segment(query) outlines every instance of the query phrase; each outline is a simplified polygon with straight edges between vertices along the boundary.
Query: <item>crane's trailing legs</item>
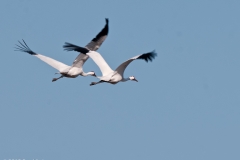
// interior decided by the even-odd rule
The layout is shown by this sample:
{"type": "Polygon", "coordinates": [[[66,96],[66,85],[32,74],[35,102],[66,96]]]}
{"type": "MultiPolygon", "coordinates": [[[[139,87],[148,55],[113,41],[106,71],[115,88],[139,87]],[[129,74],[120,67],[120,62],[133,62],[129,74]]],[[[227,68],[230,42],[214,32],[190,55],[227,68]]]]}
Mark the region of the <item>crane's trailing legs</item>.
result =
{"type": "Polygon", "coordinates": [[[98,82],[91,82],[90,86],[94,85],[105,82],[105,81],[102,80],[98,82]]]}
{"type": "Polygon", "coordinates": [[[59,80],[58,79],[65,77],[62,75],[58,78],[54,78],[53,77],[52,82],[59,80]]]}

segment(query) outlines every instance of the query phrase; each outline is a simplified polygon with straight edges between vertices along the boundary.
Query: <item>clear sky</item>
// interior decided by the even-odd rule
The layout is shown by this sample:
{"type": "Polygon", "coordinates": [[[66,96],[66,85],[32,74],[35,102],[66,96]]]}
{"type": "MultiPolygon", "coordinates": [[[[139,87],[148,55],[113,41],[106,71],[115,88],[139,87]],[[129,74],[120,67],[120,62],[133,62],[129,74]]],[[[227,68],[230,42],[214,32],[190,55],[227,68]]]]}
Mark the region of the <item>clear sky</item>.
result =
{"type": "MultiPolygon", "coordinates": [[[[73,160],[80,159],[89,160],[213,160],[240,159],[240,78],[239,73],[240,61],[240,0],[203,0],[199,1],[187,0],[150,0],[146,1],[130,0],[115,1],[109,0],[84,0],[58,1],[2,0],[0,4],[0,40],[1,50],[0,117],[0,160],[8,159],[73,160]],[[56,70],[34,57],[25,53],[14,51],[14,46],[18,40],[24,39],[32,50],[70,65],[79,53],[63,51],[62,45],[67,41],[84,47],[105,25],[105,18],[109,18],[109,34],[99,51],[114,70],[122,62],[136,55],[154,50],[158,53],[158,57],[151,63],[137,60],[130,64],[125,73],[126,77],[134,75],[139,82],[126,82],[115,85],[107,84],[101,84],[89,87],[89,83],[98,79],[92,77],[79,77],[74,79],[64,78],[52,83],[56,70]]],[[[100,70],[90,58],[83,67],[85,71],[94,71],[100,76],[100,70]]]]}

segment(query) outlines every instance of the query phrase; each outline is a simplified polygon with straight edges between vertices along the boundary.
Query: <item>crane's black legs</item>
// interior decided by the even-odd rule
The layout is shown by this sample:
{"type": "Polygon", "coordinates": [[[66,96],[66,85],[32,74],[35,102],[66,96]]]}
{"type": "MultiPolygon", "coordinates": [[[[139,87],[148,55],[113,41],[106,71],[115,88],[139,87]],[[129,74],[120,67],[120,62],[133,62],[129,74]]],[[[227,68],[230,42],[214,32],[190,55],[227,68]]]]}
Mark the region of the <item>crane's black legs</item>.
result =
{"type": "Polygon", "coordinates": [[[58,79],[65,77],[62,75],[58,78],[54,78],[53,77],[52,82],[59,80],[58,79]]]}
{"type": "Polygon", "coordinates": [[[91,82],[90,86],[94,85],[105,82],[105,81],[102,80],[98,82],[91,82]]]}

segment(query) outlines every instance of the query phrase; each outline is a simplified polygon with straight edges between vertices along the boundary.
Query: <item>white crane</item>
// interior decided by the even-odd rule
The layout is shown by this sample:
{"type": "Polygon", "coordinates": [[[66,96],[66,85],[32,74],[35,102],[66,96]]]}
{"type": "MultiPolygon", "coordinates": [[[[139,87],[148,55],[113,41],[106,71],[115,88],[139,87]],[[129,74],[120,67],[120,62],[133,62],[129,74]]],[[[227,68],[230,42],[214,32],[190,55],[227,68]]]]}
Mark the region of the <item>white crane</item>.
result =
{"type": "Polygon", "coordinates": [[[97,64],[100,69],[102,73],[102,77],[96,77],[100,79],[100,81],[98,82],[92,82],[90,85],[90,86],[95,85],[100,83],[105,82],[113,84],[116,84],[121,81],[121,82],[125,82],[129,80],[135,81],[138,82],[134,76],[131,76],[125,79],[123,75],[126,68],[131,62],[137,59],[142,59],[146,61],[146,62],[151,61],[158,55],[154,51],[142,54],[129,59],[118,66],[116,70],[112,70],[103,58],[98,52],[92,51],[86,48],[81,47],[74,45],[70,43],[64,43],[66,44],[62,47],[66,50],[69,51],[75,51],[80,52],[87,55],[97,64]]]}
{"type": "MultiPolygon", "coordinates": [[[[69,66],[51,58],[40,54],[38,54],[32,51],[25,42],[23,39],[23,42],[18,41],[19,43],[19,45],[16,44],[16,51],[20,51],[28,53],[31,55],[35,56],[51,66],[59,71],[58,73],[62,75],[61,76],[57,78],[53,78],[52,81],[53,82],[61,78],[66,77],[71,78],[75,78],[79,76],[79,75],[84,76],[89,76],[87,75],[96,76],[94,71],[85,73],[82,67],[86,61],[89,57],[89,56],[80,52],[80,53],[76,58],[73,63],[72,66],[69,66]]],[[[96,37],[92,39],[90,43],[88,43],[85,47],[89,49],[90,50],[96,51],[99,48],[106,38],[108,34],[108,19],[105,19],[106,21],[105,27],[100,31],[96,37]]]]}

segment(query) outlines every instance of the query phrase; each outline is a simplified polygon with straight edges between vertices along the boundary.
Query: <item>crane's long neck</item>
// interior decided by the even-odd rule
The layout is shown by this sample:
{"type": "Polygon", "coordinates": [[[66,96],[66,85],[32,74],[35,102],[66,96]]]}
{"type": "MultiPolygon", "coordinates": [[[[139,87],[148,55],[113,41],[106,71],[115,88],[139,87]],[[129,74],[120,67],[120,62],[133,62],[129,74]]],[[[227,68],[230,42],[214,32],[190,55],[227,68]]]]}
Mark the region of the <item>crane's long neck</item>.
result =
{"type": "Polygon", "coordinates": [[[91,75],[91,72],[86,72],[88,73],[82,72],[81,76],[82,75],[83,76],[87,76],[91,75]]]}
{"type": "Polygon", "coordinates": [[[129,80],[130,80],[129,76],[128,78],[124,78],[120,81],[125,82],[129,80]]]}

